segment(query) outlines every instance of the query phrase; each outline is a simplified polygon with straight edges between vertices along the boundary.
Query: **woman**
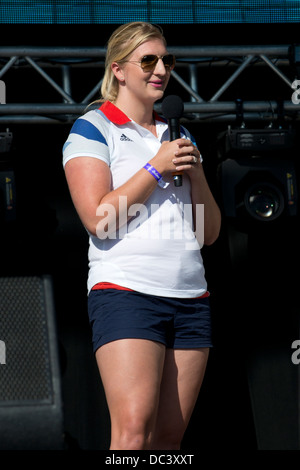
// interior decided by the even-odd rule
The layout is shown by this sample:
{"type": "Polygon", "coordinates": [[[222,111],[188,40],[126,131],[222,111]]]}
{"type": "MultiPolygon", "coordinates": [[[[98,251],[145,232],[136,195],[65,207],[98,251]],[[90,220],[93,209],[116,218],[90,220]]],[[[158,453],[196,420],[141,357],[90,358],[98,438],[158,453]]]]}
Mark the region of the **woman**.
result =
{"type": "Polygon", "coordinates": [[[89,253],[88,300],[89,316],[93,334],[93,345],[108,404],[111,421],[111,450],[179,449],[200,390],[211,344],[209,300],[200,250],[195,234],[203,233],[204,244],[212,244],[218,236],[220,228],[220,212],[206,181],[199,151],[187,130],[181,127],[181,138],[169,143],[167,123],[153,111],[154,103],[163,98],[176,59],[169,53],[161,30],[156,26],[141,21],[120,26],[112,35],[108,43],[105,73],[101,90],[103,103],[99,109],[89,111],[75,122],[64,148],[64,163],[66,177],[74,205],[90,236],[89,253]],[[183,184],[178,188],[174,186],[172,172],[183,171],[183,184]],[[205,206],[204,220],[193,220],[186,214],[199,214],[196,209],[205,206]]]}

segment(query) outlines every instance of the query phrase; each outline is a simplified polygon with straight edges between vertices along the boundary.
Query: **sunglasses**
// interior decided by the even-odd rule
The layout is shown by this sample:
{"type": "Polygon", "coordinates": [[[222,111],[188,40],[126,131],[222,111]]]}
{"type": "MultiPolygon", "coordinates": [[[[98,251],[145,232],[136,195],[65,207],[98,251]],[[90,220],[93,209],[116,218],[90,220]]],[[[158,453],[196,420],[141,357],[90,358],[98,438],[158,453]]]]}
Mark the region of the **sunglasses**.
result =
{"type": "Polygon", "coordinates": [[[148,72],[150,72],[154,70],[160,58],[162,60],[165,67],[171,70],[175,67],[175,64],[176,60],[174,55],[170,54],[168,54],[164,56],[159,56],[150,54],[142,57],[140,61],[125,61],[128,62],[135,63],[139,64],[143,71],[148,72]]]}

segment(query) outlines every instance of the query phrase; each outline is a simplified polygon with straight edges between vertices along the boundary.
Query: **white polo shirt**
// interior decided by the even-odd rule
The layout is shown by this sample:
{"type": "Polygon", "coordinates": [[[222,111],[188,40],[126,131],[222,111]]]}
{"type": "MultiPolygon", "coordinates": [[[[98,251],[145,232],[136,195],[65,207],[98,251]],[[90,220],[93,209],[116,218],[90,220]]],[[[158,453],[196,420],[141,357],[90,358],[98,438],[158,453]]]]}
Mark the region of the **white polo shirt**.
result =
{"type": "MultiPolygon", "coordinates": [[[[172,175],[168,175],[159,184],[142,207],[127,207],[128,213],[131,217],[127,223],[103,239],[89,233],[89,261],[88,292],[98,282],[109,282],[147,294],[170,297],[191,298],[203,295],[207,289],[200,247],[196,239],[191,218],[190,179],[184,174],[182,187],[174,187],[172,175]]],[[[75,121],[63,149],[63,165],[73,158],[80,156],[97,158],[107,163],[110,168],[112,177],[112,189],[118,188],[147,163],[158,151],[162,142],[169,139],[168,126],[165,120],[155,114],[158,139],[149,131],[136,123],[110,102],[105,102],[99,109],[90,111],[75,121]]],[[[181,126],[181,136],[194,141],[188,130],[181,126]]],[[[120,198],[120,203],[126,208],[126,198],[120,198]]]]}

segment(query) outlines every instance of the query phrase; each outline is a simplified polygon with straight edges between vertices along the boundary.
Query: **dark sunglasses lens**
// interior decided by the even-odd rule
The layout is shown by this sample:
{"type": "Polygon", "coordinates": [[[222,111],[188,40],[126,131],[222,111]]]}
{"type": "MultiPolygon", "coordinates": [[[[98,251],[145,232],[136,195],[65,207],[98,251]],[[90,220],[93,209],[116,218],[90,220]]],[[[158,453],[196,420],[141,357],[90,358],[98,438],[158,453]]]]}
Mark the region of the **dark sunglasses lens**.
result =
{"type": "MultiPolygon", "coordinates": [[[[143,70],[147,72],[153,70],[155,67],[159,59],[157,56],[153,55],[145,55],[141,60],[141,66],[143,70]]],[[[171,69],[174,68],[175,64],[175,56],[171,54],[164,56],[162,59],[165,67],[170,67],[171,69]]]]}
{"type": "Polygon", "coordinates": [[[158,57],[154,55],[145,55],[141,60],[141,66],[144,71],[151,71],[156,65],[158,61],[158,57]]]}
{"type": "Polygon", "coordinates": [[[171,54],[164,56],[162,60],[163,60],[164,65],[168,67],[173,68],[175,64],[175,57],[171,54]]]}

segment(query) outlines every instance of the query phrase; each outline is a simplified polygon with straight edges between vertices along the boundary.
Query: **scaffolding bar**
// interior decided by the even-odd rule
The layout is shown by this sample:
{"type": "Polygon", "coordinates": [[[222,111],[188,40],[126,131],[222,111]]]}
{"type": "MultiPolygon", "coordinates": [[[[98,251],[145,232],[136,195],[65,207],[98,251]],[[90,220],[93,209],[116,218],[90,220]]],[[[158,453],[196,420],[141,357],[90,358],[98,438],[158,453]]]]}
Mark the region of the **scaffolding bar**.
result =
{"type": "MultiPolygon", "coordinates": [[[[184,109],[185,114],[184,119],[196,122],[206,121],[217,122],[224,119],[233,120],[236,115],[236,101],[229,89],[241,74],[247,79],[247,69],[255,70],[260,74],[258,80],[262,79],[266,68],[279,77],[284,89],[280,99],[283,103],[279,111],[285,114],[284,119],[300,120],[300,107],[291,100],[297,91],[292,80],[295,75],[295,64],[290,53],[291,45],[203,46],[169,46],[168,50],[176,56],[178,66],[176,71],[172,71],[172,84],[179,88],[178,93],[185,96],[184,109]],[[219,64],[216,82],[219,86],[216,92],[210,88],[215,84],[214,76],[207,81],[203,80],[203,72],[204,62],[209,70],[209,64],[219,64]],[[219,100],[227,89],[226,101],[219,100]],[[232,72],[228,78],[228,64],[232,72]],[[280,69],[285,66],[286,74],[280,69]]],[[[42,79],[60,95],[61,103],[47,102],[47,95],[45,100],[35,98],[38,87],[35,80],[27,81],[28,85],[26,97],[32,97],[32,103],[15,102],[0,105],[0,121],[5,123],[16,122],[54,122],[60,123],[74,120],[84,112],[89,102],[98,99],[100,95],[99,91],[103,78],[106,47],[74,47],[2,46],[0,50],[0,77],[5,82],[8,71],[10,83],[20,83],[30,68],[34,69],[42,79]],[[92,67],[96,85],[87,84],[91,89],[84,89],[85,81],[77,80],[75,70],[81,72],[85,68],[92,67]],[[61,71],[58,75],[52,74],[53,69],[61,71]],[[84,96],[75,99],[77,86],[77,93],[84,96]]],[[[244,117],[255,118],[262,120],[276,119],[277,107],[277,90],[272,95],[264,97],[258,95],[259,88],[247,86],[247,80],[244,85],[248,101],[243,101],[243,89],[240,84],[241,94],[238,98],[242,101],[244,117]],[[253,96],[248,96],[250,87],[253,96]]],[[[8,96],[13,96],[7,83],[8,96]]],[[[160,113],[160,104],[154,106],[160,113]]]]}

